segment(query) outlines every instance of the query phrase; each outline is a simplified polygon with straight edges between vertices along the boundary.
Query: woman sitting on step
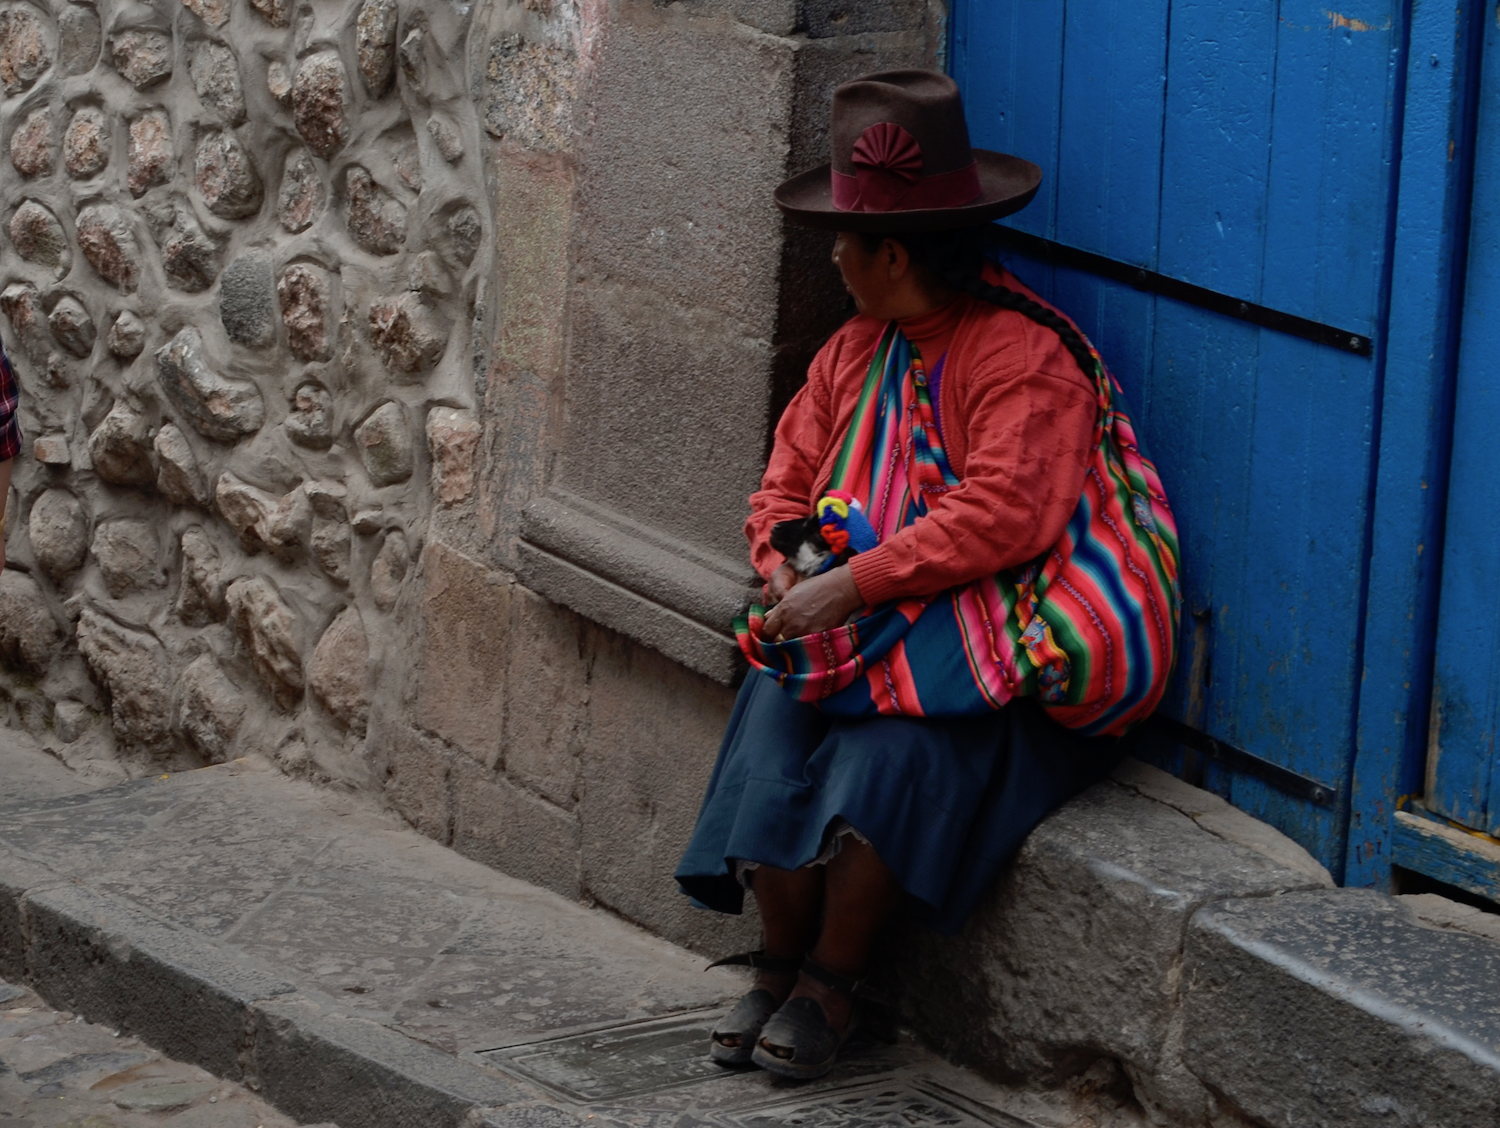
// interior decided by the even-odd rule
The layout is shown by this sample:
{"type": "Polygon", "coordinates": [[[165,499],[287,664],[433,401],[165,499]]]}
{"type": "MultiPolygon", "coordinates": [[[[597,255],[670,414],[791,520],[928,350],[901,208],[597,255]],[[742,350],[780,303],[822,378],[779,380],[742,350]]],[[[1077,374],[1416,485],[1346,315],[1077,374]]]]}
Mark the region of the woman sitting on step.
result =
{"type": "Polygon", "coordinates": [[[859,312],[823,347],[780,423],[762,487],[752,498],[746,534],[771,607],[753,609],[736,631],[752,668],[738,697],[691,842],[675,876],[684,892],[707,908],[738,914],[746,886],[754,891],[764,928],[763,950],[724,960],[755,968],[755,986],[714,1029],[713,1059],[802,1079],[826,1074],[846,1036],[877,931],[903,900],[937,931],[956,932],[1001,867],[1046,813],[1107,773],[1119,754],[1116,736],[1155,707],[1170,669],[1177,613],[1175,529],[1153,466],[1141,455],[1116,386],[1074,325],[985,258],[987,222],[1021,208],[1035,193],[1041,172],[1026,160],[970,148],[957,86],[941,74],[901,71],[867,76],[835,91],[831,133],[833,163],[782,184],[776,202],[792,221],[838,231],[833,257],[859,312]],[[775,525],[820,526],[824,571],[805,577],[770,542],[775,525]]]}

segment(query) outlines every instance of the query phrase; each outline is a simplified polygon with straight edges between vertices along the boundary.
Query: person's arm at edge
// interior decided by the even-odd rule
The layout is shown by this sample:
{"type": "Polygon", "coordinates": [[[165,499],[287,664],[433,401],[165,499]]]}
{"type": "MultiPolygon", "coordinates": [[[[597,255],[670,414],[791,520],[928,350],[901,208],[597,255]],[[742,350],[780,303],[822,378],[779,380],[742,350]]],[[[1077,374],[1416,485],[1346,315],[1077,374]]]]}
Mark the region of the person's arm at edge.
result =
{"type": "Polygon", "coordinates": [[[4,568],[6,562],[5,533],[7,529],[7,507],[12,466],[13,459],[8,458],[0,462],[0,571],[4,568]]]}
{"type": "Polygon", "coordinates": [[[8,499],[13,460],[21,453],[22,436],[17,416],[19,395],[12,368],[4,353],[3,344],[0,344],[0,571],[6,563],[5,538],[8,499]]]}

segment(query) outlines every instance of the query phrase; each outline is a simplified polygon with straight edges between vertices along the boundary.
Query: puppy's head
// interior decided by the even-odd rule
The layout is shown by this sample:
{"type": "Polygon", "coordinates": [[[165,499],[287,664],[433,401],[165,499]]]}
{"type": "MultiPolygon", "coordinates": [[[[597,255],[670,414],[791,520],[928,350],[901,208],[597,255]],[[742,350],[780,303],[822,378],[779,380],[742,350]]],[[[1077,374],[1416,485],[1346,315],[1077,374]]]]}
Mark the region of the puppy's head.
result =
{"type": "Polygon", "coordinates": [[[817,575],[833,552],[821,534],[816,516],[807,518],[783,521],[773,525],[770,536],[771,546],[784,555],[791,566],[804,578],[817,575]]]}

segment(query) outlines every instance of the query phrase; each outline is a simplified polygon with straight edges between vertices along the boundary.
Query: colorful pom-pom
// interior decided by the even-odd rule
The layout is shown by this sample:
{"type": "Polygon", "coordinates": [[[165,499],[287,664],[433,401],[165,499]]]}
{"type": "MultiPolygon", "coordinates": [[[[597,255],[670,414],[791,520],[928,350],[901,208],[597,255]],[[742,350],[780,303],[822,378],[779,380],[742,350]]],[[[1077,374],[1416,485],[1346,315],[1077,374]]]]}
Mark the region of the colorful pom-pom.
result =
{"type": "Polygon", "coordinates": [[[820,525],[820,532],[824,540],[835,554],[843,554],[849,547],[849,533],[845,529],[831,522],[820,525]]]}
{"type": "Polygon", "coordinates": [[[873,528],[863,514],[859,501],[846,491],[832,489],[818,501],[816,509],[823,538],[837,554],[867,551],[877,545],[878,539],[873,528]]]}

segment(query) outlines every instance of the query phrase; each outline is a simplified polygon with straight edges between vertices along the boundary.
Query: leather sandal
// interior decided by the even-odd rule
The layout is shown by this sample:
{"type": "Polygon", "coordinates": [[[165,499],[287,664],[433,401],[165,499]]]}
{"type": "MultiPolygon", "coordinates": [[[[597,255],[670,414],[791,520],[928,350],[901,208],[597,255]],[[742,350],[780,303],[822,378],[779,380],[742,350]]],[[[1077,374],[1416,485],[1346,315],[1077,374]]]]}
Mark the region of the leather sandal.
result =
{"type": "MultiPolygon", "coordinates": [[[[808,1080],[824,1076],[833,1068],[838,1052],[856,1025],[856,1015],[852,1012],[843,1032],[834,1029],[820,1003],[812,997],[802,996],[787,1000],[765,1023],[751,1056],[752,1062],[768,1072],[791,1079],[808,1080]]],[[[861,996],[862,981],[846,978],[806,958],[801,964],[801,973],[831,989],[857,1001],[861,996]]]]}
{"type": "MultiPolygon", "coordinates": [[[[763,988],[755,988],[743,996],[737,1003],[715,1026],[711,1033],[710,1056],[718,1064],[734,1067],[750,1065],[763,1025],[777,1011],[779,1004],[774,994],[763,988]],[[724,1041],[728,1038],[738,1039],[737,1045],[729,1045],[724,1041]]],[[[743,966],[776,974],[796,975],[804,962],[796,957],[772,957],[759,950],[726,957],[710,964],[709,968],[724,966],[743,966]]]]}

